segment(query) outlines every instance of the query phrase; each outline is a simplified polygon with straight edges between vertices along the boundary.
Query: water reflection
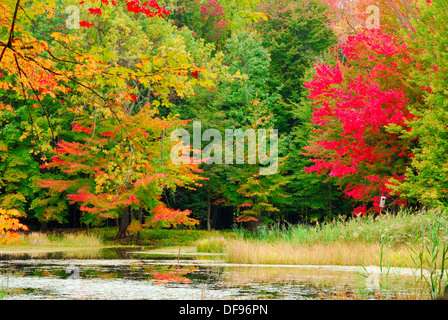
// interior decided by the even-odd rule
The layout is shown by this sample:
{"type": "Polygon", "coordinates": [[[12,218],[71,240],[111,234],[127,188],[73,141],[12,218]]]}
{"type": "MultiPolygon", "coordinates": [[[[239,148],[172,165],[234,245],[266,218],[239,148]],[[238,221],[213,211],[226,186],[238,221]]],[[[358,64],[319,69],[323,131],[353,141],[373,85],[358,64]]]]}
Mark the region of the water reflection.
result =
{"type": "MultiPolygon", "coordinates": [[[[332,298],[331,290],[348,292],[360,284],[360,277],[352,271],[331,270],[319,268],[304,268],[230,265],[225,263],[220,256],[198,256],[194,252],[179,254],[176,250],[166,251],[130,248],[100,248],[88,253],[89,250],[52,252],[29,254],[0,254],[0,298],[9,299],[227,299],[311,299],[332,298]]],[[[374,297],[375,289],[365,291],[368,297],[374,297]]]]}
{"type": "Polygon", "coordinates": [[[21,253],[0,253],[0,261],[5,260],[11,260],[46,259],[130,259],[136,256],[136,248],[118,247],[110,247],[112,248],[104,247],[92,248],[61,248],[57,249],[47,248],[41,251],[21,253]]]}

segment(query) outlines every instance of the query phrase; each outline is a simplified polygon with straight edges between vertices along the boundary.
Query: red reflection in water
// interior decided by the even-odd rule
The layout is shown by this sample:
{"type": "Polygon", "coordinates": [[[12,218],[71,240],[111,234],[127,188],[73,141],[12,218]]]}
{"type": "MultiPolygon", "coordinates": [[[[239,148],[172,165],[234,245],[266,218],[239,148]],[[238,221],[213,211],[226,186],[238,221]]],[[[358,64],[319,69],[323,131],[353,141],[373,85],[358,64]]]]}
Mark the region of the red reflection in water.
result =
{"type": "Polygon", "coordinates": [[[164,272],[153,271],[151,272],[155,279],[154,283],[157,284],[163,285],[167,283],[182,283],[187,284],[191,282],[191,280],[183,276],[199,269],[195,266],[189,267],[183,267],[175,266],[164,272]]]}

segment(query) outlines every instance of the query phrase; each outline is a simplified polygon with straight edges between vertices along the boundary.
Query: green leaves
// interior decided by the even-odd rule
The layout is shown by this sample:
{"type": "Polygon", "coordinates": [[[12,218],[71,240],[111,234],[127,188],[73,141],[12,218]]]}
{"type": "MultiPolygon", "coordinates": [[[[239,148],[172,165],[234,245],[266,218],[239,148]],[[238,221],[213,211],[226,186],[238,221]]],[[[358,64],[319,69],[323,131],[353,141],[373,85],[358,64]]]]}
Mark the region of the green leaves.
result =
{"type": "Polygon", "coordinates": [[[446,89],[448,82],[446,70],[448,70],[448,58],[446,54],[446,47],[448,43],[445,27],[448,22],[447,17],[443,12],[446,7],[446,0],[433,0],[430,5],[422,1],[420,5],[421,12],[419,18],[412,21],[417,36],[405,39],[410,43],[416,67],[408,81],[409,85],[421,89],[421,99],[413,103],[413,112],[417,117],[410,122],[410,130],[403,132],[403,136],[414,141],[413,156],[412,161],[406,172],[407,179],[400,185],[394,180],[392,187],[395,191],[404,193],[407,197],[417,199],[423,203],[429,205],[437,206],[442,204],[447,195],[448,185],[448,129],[446,125],[448,118],[448,97],[446,89]]]}
{"type": "Polygon", "coordinates": [[[271,58],[269,86],[273,90],[277,90],[285,100],[299,102],[303,89],[299,84],[303,83],[303,78],[306,70],[332,45],[336,43],[333,33],[329,28],[324,6],[316,1],[307,0],[299,2],[280,1],[266,4],[263,8],[264,12],[270,16],[267,21],[262,21],[256,26],[263,40],[263,45],[269,51],[271,58]]]}

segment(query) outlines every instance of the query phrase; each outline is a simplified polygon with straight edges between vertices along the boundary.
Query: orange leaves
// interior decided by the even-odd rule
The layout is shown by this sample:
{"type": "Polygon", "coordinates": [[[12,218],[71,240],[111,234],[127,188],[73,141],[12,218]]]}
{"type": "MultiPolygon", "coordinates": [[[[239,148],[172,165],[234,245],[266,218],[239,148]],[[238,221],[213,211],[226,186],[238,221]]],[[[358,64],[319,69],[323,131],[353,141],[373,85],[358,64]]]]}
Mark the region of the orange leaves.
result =
{"type": "Polygon", "coordinates": [[[4,244],[8,245],[13,242],[19,242],[19,238],[20,236],[18,232],[20,230],[27,231],[29,230],[27,226],[20,223],[18,219],[22,214],[17,210],[13,209],[7,210],[0,207],[0,245],[4,244]]]}
{"type": "Polygon", "coordinates": [[[240,204],[236,207],[252,207],[253,205],[251,203],[245,202],[240,204]]]}
{"type": "Polygon", "coordinates": [[[258,221],[258,219],[252,216],[246,216],[242,215],[242,216],[236,218],[236,221],[240,223],[242,222],[257,221],[258,221]]]}
{"type": "MultiPolygon", "coordinates": [[[[32,33],[16,32],[9,44],[6,31],[0,40],[8,45],[0,47],[0,88],[16,95],[21,103],[8,105],[0,102],[0,113],[4,110],[13,112],[15,107],[25,105],[35,114],[47,113],[46,107],[53,102],[67,117],[62,122],[49,115],[49,128],[54,130],[53,155],[41,156],[43,174],[47,177],[53,174],[53,179],[40,180],[36,183],[52,195],[62,193],[80,208],[87,220],[120,216],[127,206],[142,207],[149,213],[158,200],[164,189],[195,182],[199,179],[195,172],[197,166],[173,167],[169,161],[170,147],[169,132],[186,123],[170,118],[166,119],[158,114],[158,106],[168,106],[173,92],[183,96],[192,91],[188,77],[190,70],[195,78],[201,78],[200,85],[207,77],[206,69],[197,68],[192,64],[186,50],[178,50],[177,46],[154,59],[149,53],[141,56],[141,61],[148,60],[148,64],[119,66],[114,61],[116,57],[111,43],[104,41],[104,47],[92,49],[90,43],[92,32],[56,32],[59,28],[43,28],[38,30],[48,42],[33,38],[32,33]],[[72,128],[67,128],[67,121],[72,115],[74,120],[72,128]],[[65,96],[63,105],[56,102],[65,96]],[[145,95],[149,86],[151,95],[145,95]],[[180,70],[178,75],[171,70],[180,70]],[[144,78],[142,85],[136,84],[144,78]]],[[[138,15],[131,19],[137,24],[142,15],[163,17],[170,13],[155,1],[124,0],[116,3],[110,0],[92,0],[84,2],[80,0],[77,4],[83,6],[82,11],[92,15],[79,22],[80,27],[89,28],[100,25],[117,4],[138,15]]],[[[188,217],[189,211],[167,211],[167,217],[171,225],[195,225],[197,221],[188,217]]],[[[0,26],[7,28],[11,26],[12,15],[11,6],[0,3],[0,26]]],[[[22,11],[17,18],[15,31],[26,31],[30,24],[22,11]]],[[[53,219],[57,214],[55,207],[50,201],[41,206],[47,208],[45,219],[53,219]]],[[[21,11],[28,10],[38,16],[45,13],[45,9],[35,13],[38,2],[29,2],[21,11]]],[[[48,143],[45,152],[52,149],[48,143]]],[[[39,127],[37,134],[45,130],[39,127]]]]}
{"type": "Polygon", "coordinates": [[[65,154],[70,153],[80,155],[85,153],[87,151],[83,151],[83,145],[79,143],[75,142],[67,142],[63,140],[62,141],[57,143],[57,148],[55,149],[55,153],[60,153],[65,154]]]}
{"type": "Polygon", "coordinates": [[[166,175],[162,173],[157,173],[159,174],[154,174],[148,177],[143,178],[138,180],[134,183],[134,186],[137,187],[141,185],[147,185],[153,181],[154,179],[158,179],[160,180],[162,178],[167,177],[166,175]]]}
{"type": "Polygon", "coordinates": [[[5,27],[9,27],[12,14],[11,10],[9,9],[7,4],[3,3],[0,3],[0,12],[2,12],[2,14],[0,16],[0,26],[5,27]]]}
{"type": "Polygon", "coordinates": [[[184,267],[175,266],[170,268],[170,270],[163,272],[153,271],[152,273],[156,284],[163,285],[169,283],[183,283],[187,284],[191,282],[191,280],[183,276],[194,271],[198,270],[198,267],[194,266],[184,267]]]}
{"type": "Polygon", "coordinates": [[[62,192],[69,188],[72,184],[72,182],[64,180],[40,180],[36,183],[42,188],[48,188],[58,193],[62,192]]]}
{"type": "Polygon", "coordinates": [[[192,212],[189,210],[180,211],[182,210],[176,210],[168,208],[162,203],[152,210],[156,214],[144,225],[153,226],[151,227],[159,226],[167,228],[172,226],[174,227],[178,225],[183,225],[189,227],[199,224],[198,220],[188,217],[192,212]]]}
{"type": "Polygon", "coordinates": [[[0,103],[0,110],[3,110],[8,111],[12,113],[15,113],[12,109],[10,105],[5,105],[7,104],[0,103]]]}
{"type": "Polygon", "coordinates": [[[10,46],[3,48],[0,63],[0,70],[6,71],[8,75],[7,84],[0,80],[0,88],[9,91],[14,91],[18,92],[24,96],[36,100],[41,100],[46,96],[50,96],[54,98],[58,92],[63,93],[64,90],[59,81],[63,76],[59,73],[53,71],[54,61],[48,59],[46,53],[49,49],[48,44],[44,41],[38,40],[31,37],[23,36],[20,38],[15,38],[10,42],[10,46]]]}

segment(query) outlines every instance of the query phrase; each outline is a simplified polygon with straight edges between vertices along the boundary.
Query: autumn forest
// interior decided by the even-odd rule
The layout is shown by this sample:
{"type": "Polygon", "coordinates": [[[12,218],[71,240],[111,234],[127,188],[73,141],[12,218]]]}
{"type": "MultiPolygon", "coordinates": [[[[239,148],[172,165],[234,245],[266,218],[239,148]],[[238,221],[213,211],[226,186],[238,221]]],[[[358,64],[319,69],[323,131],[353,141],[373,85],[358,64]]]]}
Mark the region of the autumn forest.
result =
{"type": "MultiPolygon", "coordinates": [[[[11,236],[19,229],[86,228],[108,225],[119,227],[117,237],[126,237],[129,228],[177,228],[228,229],[235,224],[312,223],[328,221],[342,215],[348,218],[376,215],[383,211],[397,212],[401,208],[421,209],[443,206],[448,187],[446,77],[448,65],[446,0],[356,1],[310,0],[293,1],[213,0],[160,1],[116,0],[59,1],[1,0],[0,8],[0,231],[11,236]],[[193,131],[193,121],[201,121],[201,130],[216,129],[224,134],[225,129],[274,130],[278,133],[277,172],[261,176],[258,162],[214,164],[191,161],[174,164],[169,155],[176,142],[170,139],[174,130],[193,131]]],[[[192,159],[196,147],[191,145],[188,156],[192,159]]]]}
{"type": "MultiPolygon", "coordinates": [[[[0,0],[0,299],[218,299],[448,299],[448,90],[448,0],[0,0]]],[[[255,305],[243,312],[268,310],[255,305]]],[[[204,310],[183,308],[184,314],[204,310]]]]}

